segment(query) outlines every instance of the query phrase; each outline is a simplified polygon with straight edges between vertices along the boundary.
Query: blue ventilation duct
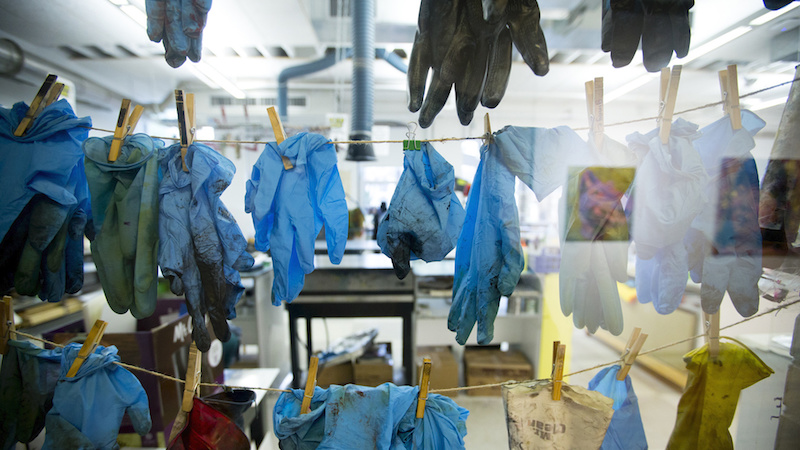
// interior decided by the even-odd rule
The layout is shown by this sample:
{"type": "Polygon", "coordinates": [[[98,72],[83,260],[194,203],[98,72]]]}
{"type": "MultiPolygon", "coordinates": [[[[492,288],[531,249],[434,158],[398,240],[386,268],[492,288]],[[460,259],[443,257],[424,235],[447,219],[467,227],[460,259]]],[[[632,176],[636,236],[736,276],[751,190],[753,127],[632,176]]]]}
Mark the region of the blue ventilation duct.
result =
{"type": "MultiPolygon", "coordinates": [[[[333,66],[337,63],[336,54],[335,50],[329,49],[323,58],[303,64],[287,68],[281,71],[278,78],[278,111],[283,121],[288,117],[288,82],[290,79],[321,71],[333,66]]],[[[347,49],[344,54],[344,59],[352,57],[352,49],[347,49]]]]}
{"type": "MultiPolygon", "coordinates": [[[[353,74],[350,140],[360,141],[371,140],[372,136],[374,95],[374,81],[373,64],[375,56],[375,25],[374,21],[375,11],[375,0],[352,0],[353,46],[353,74]]],[[[353,143],[349,145],[346,159],[353,161],[371,161],[376,160],[372,144],[353,143]]]]}

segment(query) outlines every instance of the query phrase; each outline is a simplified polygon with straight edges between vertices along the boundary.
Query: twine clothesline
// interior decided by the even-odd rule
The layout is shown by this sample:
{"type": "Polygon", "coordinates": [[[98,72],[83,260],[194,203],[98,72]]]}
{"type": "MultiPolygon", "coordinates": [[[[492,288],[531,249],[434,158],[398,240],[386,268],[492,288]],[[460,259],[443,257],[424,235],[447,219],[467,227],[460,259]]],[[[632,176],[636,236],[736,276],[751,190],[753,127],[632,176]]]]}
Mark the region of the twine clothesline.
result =
{"type": "MultiPolygon", "coordinates": [[[[390,144],[399,143],[403,143],[404,140],[343,140],[341,141],[329,141],[330,144],[381,144],[386,143],[390,144]]],[[[266,145],[273,141],[256,141],[222,140],[196,139],[194,142],[230,144],[261,144],[266,145]]],[[[487,138],[486,134],[481,136],[463,137],[434,138],[430,139],[418,139],[418,141],[425,142],[439,142],[473,140],[482,140],[487,138]]],[[[759,94],[800,80],[800,78],[794,78],[794,79],[771,86],[766,87],[755,91],[740,95],[740,99],[759,94]]],[[[660,119],[660,115],[648,117],[604,124],[604,128],[660,119]]],[[[724,101],[718,101],[675,112],[673,115],[680,115],[708,108],[719,106],[725,103],[724,101]]],[[[110,133],[114,134],[114,130],[92,127],[83,127],[88,129],[110,133]]],[[[179,137],[150,136],[158,139],[179,141],[179,137]]],[[[574,131],[584,131],[590,129],[587,127],[582,127],[578,128],[573,128],[574,131]]]]}
{"type": "MultiPolygon", "coordinates": [[[[551,379],[550,378],[519,381],[508,381],[504,382],[451,388],[431,389],[428,393],[438,393],[462,391],[503,386],[503,385],[524,384],[551,379]]],[[[780,305],[720,328],[721,331],[741,324],[800,303],[800,298],[780,305]]],[[[261,390],[272,392],[292,392],[291,390],[272,388],[236,386],[214,383],[200,383],[201,386],[228,389],[238,389],[261,390]]],[[[181,379],[169,375],[120,362],[113,362],[125,368],[145,373],[175,382],[184,383],[181,379]]],[[[705,336],[704,333],[659,346],[655,348],[640,352],[638,356],[649,354],[705,336]]],[[[620,363],[623,359],[618,359],[591,367],[562,375],[564,378],[620,363]]],[[[65,347],[63,345],[22,332],[9,330],[11,333],[57,347],[65,347]]]]}

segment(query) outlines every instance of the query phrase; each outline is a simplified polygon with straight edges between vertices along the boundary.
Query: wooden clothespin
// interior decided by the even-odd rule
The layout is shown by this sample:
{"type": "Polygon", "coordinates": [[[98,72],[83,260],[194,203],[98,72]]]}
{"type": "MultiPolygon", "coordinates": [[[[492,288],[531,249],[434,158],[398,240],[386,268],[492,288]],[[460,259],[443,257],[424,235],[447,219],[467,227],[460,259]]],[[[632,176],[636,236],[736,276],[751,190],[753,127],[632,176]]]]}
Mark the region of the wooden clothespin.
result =
{"type": "Polygon", "coordinates": [[[720,90],[722,95],[723,107],[724,113],[729,115],[733,130],[738,130],[742,128],[741,119],[741,109],[739,101],[738,76],[737,65],[729,65],[726,70],[719,71],[720,90]]]}
{"type": "Polygon", "coordinates": [[[107,326],[107,322],[101,320],[97,320],[90,331],[76,358],[73,362],[67,374],[68,378],[74,377],[83,363],[94,351],[101,339],[107,326]]]}
{"type": "MultiPolygon", "coordinates": [[[[267,108],[268,114],[277,144],[280,145],[287,137],[279,115],[274,105],[267,108]]],[[[281,155],[281,156],[285,171],[294,168],[290,160],[285,156],[281,155]]]]}
{"type": "Polygon", "coordinates": [[[56,82],[58,76],[50,73],[46,78],[30,105],[24,118],[20,122],[14,133],[14,135],[18,137],[23,136],[40,112],[44,105],[45,99],[53,86],[56,82]]]}
{"type": "Polygon", "coordinates": [[[319,361],[317,357],[311,357],[309,365],[308,375],[305,387],[303,400],[301,406],[301,414],[305,414],[309,412],[316,384],[316,379],[319,361]]]}
{"type": "Polygon", "coordinates": [[[585,82],[585,88],[587,107],[587,111],[590,129],[589,136],[593,141],[596,149],[600,149],[603,143],[604,125],[604,109],[603,86],[603,77],[598,77],[593,80],[585,82]]]}
{"type": "Polygon", "coordinates": [[[429,386],[432,363],[430,358],[423,358],[423,368],[419,385],[419,393],[416,414],[416,418],[423,418],[425,406],[428,395],[429,386]]]}
{"type": "Polygon", "coordinates": [[[681,65],[674,65],[670,74],[670,68],[663,68],[661,72],[661,84],[659,104],[664,109],[660,111],[659,117],[660,137],[662,144],[668,144],[672,119],[676,103],[678,88],[682,67],[681,65]]]}
{"type": "Polygon", "coordinates": [[[136,105],[128,116],[131,103],[130,99],[123,99],[109,152],[108,161],[112,162],[118,159],[124,138],[133,133],[143,112],[144,108],[140,105],[136,105]]]}
{"type": "Polygon", "coordinates": [[[416,151],[421,150],[421,141],[415,140],[415,132],[417,126],[415,122],[411,122],[407,123],[408,131],[405,135],[409,139],[403,140],[403,150],[409,150],[416,151]],[[413,124],[414,129],[410,128],[413,124]]]}
{"type": "Polygon", "coordinates": [[[489,113],[487,112],[484,117],[484,145],[488,145],[494,140],[493,136],[490,122],[489,113]]]}
{"type": "Polygon", "coordinates": [[[617,374],[616,379],[621,381],[625,379],[641,349],[648,336],[647,334],[641,333],[641,328],[635,328],[626,345],[626,351],[622,356],[623,362],[621,367],[617,374]]]}
{"type": "Polygon", "coordinates": [[[709,355],[713,358],[716,358],[719,354],[719,350],[720,346],[719,342],[720,324],[720,313],[718,312],[714,314],[710,314],[703,313],[707,328],[706,332],[707,334],[706,339],[707,339],[709,355]]]}
{"type": "Polygon", "coordinates": [[[0,305],[0,354],[5,355],[7,351],[7,343],[15,329],[13,305],[13,299],[9,296],[4,296],[0,305]]]}
{"type": "Polygon", "coordinates": [[[56,101],[57,101],[63,91],[65,85],[62,83],[56,82],[50,90],[44,102],[45,107],[50,105],[56,101]]]}
{"type": "Polygon", "coordinates": [[[181,156],[183,164],[183,170],[188,173],[188,168],[186,164],[185,159],[189,146],[193,144],[194,116],[194,94],[184,94],[183,90],[175,90],[176,106],[177,110],[181,149],[181,156]]]}
{"type": "Polygon", "coordinates": [[[564,344],[559,344],[556,351],[553,377],[553,383],[552,400],[557,401],[561,399],[561,391],[563,382],[562,378],[563,378],[564,363],[566,347],[564,344]]]}
{"type": "Polygon", "coordinates": [[[193,400],[201,379],[202,354],[197,348],[196,343],[192,340],[189,350],[188,362],[181,408],[182,411],[187,413],[191,411],[193,406],[193,400]]]}

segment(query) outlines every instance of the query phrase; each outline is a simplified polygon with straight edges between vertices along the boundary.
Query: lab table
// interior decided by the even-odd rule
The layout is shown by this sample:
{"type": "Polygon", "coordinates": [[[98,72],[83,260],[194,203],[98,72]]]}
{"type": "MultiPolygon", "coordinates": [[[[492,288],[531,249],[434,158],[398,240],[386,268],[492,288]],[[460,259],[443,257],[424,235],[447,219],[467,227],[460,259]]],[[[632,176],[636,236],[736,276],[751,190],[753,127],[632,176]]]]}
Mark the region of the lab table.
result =
{"type": "Polygon", "coordinates": [[[326,255],[316,255],[315,260],[315,271],[306,275],[304,288],[297,299],[285,305],[289,315],[289,326],[292,375],[292,387],[300,388],[300,375],[297,323],[298,318],[306,319],[306,337],[308,344],[308,358],[313,354],[311,331],[311,320],[315,318],[398,317],[402,319],[403,366],[406,383],[412,383],[414,374],[415,329],[414,324],[414,276],[412,272],[403,280],[397,279],[390,260],[383,254],[371,253],[344,255],[340,264],[332,264],[326,255]]]}

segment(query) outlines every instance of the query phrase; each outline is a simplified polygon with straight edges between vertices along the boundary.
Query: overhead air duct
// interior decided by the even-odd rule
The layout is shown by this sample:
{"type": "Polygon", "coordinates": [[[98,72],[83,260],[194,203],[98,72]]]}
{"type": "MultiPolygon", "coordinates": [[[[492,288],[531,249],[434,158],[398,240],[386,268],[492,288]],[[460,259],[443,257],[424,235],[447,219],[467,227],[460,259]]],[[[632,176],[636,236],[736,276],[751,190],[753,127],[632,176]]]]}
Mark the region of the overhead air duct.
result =
{"type": "MultiPolygon", "coordinates": [[[[352,5],[353,43],[353,75],[350,140],[359,141],[370,141],[372,137],[374,94],[374,81],[373,64],[375,56],[375,0],[353,0],[352,5]]],[[[353,161],[372,161],[376,159],[372,143],[352,143],[348,148],[346,159],[353,161]]]]}
{"type": "Polygon", "coordinates": [[[12,77],[18,74],[22,70],[25,61],[23,52],[19,45],[8,39],[0,39],[0,76],[12,77]]]}

